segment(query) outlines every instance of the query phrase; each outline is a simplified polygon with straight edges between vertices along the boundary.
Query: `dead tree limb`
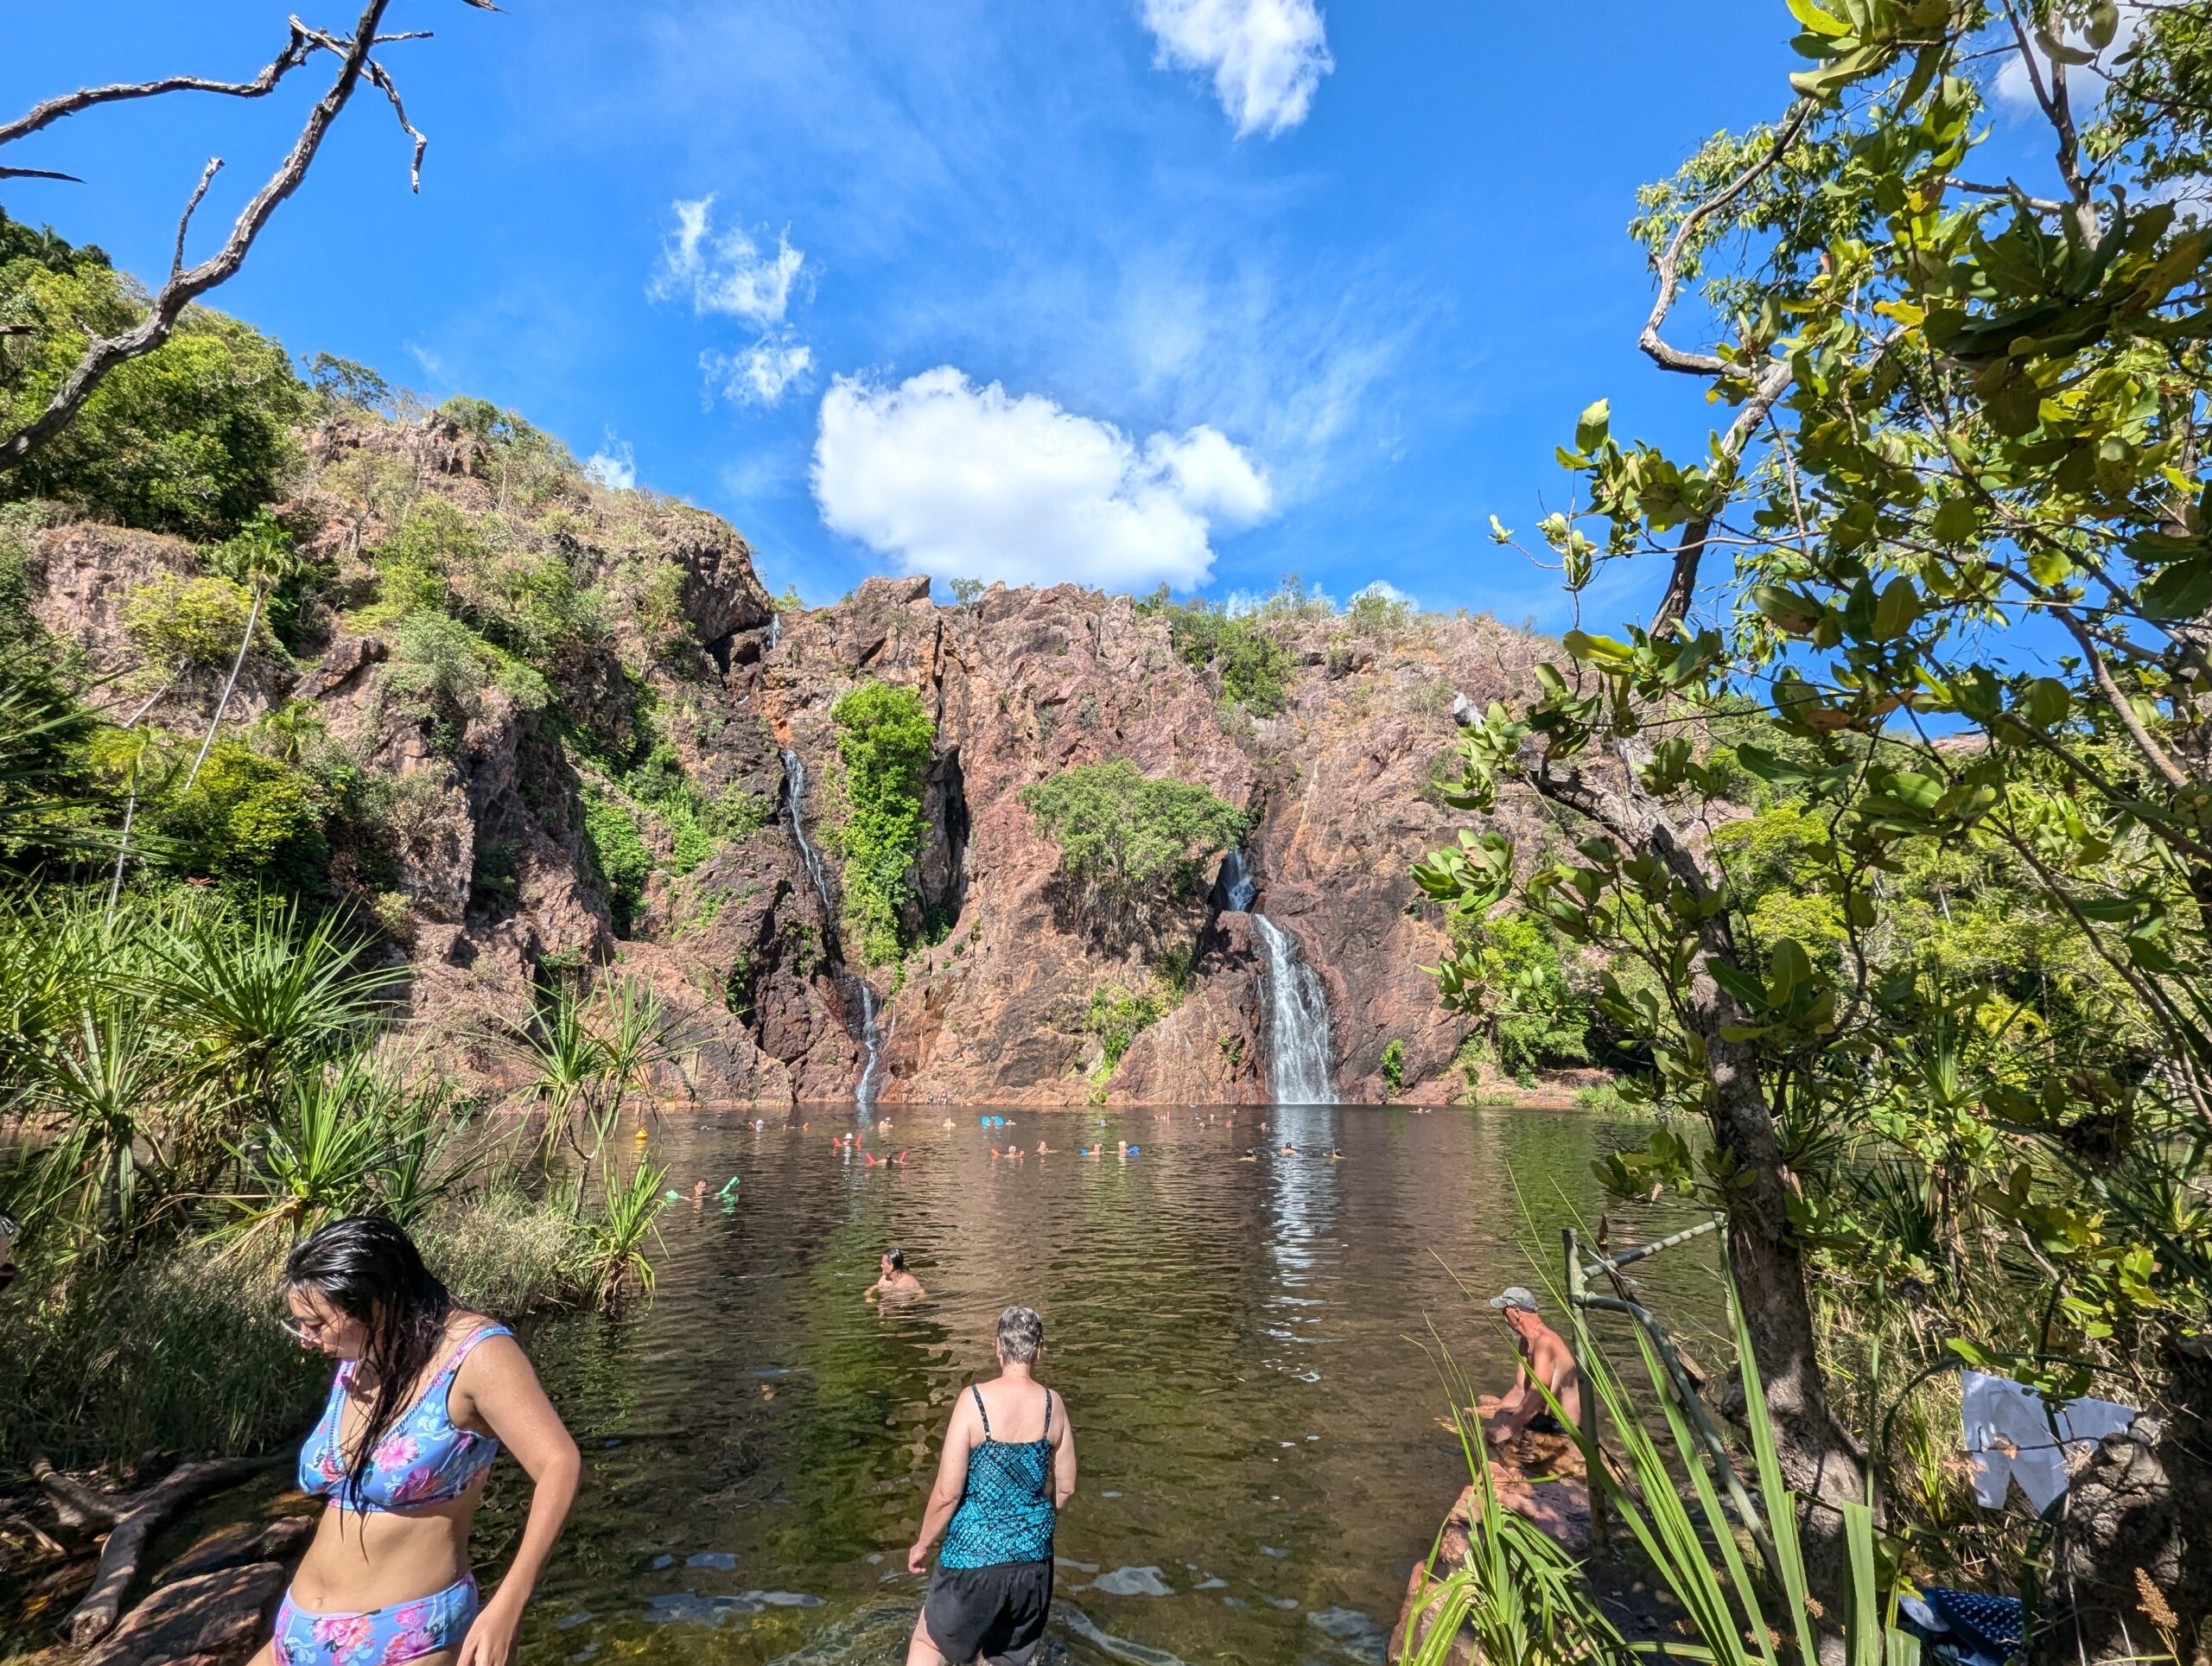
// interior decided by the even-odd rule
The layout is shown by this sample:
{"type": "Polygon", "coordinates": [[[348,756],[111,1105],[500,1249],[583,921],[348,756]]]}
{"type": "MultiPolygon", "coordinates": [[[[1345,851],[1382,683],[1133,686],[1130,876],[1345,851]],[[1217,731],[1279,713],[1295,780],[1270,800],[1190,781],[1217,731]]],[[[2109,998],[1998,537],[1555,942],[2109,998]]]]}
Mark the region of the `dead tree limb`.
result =
{"type": "Polygon", "coordinates": [[[85,88],[41,102],[17,120],[0,125],[0,146],[36,132],[59,120],[101,105],[186,92],[200,92],[250,99],[261,98],[272,92],[290,71],[304,63],[314,48],[308,44],[306,30],[293,19],[284,48],[251,80],[227,82],[187,75],[173,76],[144,82],[85,88]]]}
{"type": "MultiPolygon", "coordinates": [[[[219,82],[188,76],[86,89],[47,101],[12,123],[0,124],[0,146],[27,136],[65,117],[101,104],[182,91],[202,91],[243,98],[263,97],[315,53],[327,51],[340,58],[339,71],[329,88],[310,110],[296,140],[282,162],[240,212],[220,250],[196,266],[183,267],[184,240],[192,217],[220,162],[211,160],[179,223],[173,269],[143,317],[128,331],[92,341],[42,411],[20,429],[0,437],[0,471],[22,461],[60,432],[115,366],[156,349],[168,339],[187,307],[235,274],[277,207],[302,184],[325,137],[364,78],[385,93],[414,143],[410,176],[417,188],[426,139],[407,118],[396,85],[372,53],[379,45],[427,37],[420,31],[380,35],[377,29],[391,0],[366,0],[353,31],[346,37],[309,28],[293,17],[284,49],[251,82],[219,82]]],[[[487,0],[463,0],[478,10],[497,10],[487,0]]]]}
{"type": "Polygon", "coordinates": [[[183,1464],[151,1487],[129,1495],[106,1495],[57,1471],[42,1457],[33,1462],[32,1475],[70,1525],[109,1527],[91,1588],[62,1624],[70,1643],[81,1648],[108,1632],[119,1618],[122,1599],[136,1576],[143,1551],[155,1529],[181,1505],[207,1492],[246,1478],[265,1466],[265,1459],[213,1459],[183,1464]]]}

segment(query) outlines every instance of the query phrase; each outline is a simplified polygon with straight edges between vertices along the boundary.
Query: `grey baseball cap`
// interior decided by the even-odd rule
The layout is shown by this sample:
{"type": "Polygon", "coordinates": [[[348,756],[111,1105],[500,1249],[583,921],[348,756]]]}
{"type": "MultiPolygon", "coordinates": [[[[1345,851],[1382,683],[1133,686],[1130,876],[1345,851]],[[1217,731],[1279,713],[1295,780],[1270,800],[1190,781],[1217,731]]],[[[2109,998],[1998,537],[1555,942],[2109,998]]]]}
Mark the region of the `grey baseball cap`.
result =
{"type": "Polygon", "coordinates": [[[1532,1293],[1524,1287],[1513,1286],[1507,1288],[1499,1294],[1491,1299],[1490,1306],[1495,1310],[1516,1309],[1534,1313],[1537,1311],[1538,1305],[1532,1293]]]}

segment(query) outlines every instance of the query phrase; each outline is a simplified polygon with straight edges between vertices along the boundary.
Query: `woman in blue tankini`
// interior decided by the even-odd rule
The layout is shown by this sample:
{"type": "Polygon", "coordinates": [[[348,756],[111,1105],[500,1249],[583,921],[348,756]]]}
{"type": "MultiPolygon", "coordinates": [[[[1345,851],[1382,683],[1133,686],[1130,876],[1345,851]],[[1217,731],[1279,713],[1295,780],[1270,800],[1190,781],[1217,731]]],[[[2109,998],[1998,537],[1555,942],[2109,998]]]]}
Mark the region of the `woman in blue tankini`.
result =
{"type": "Polygon", "coordinates": [[[1044,1326],[1033,1308],[1013,1306],[1001,1313],[995,1335],[1000,1375],[959,1396],[947,1429],[938,1471],[907,1566],[913,1574],[927,1571],[930,1548],[942,1530],[945,1541],[908,1650],[906,1666],[965,1666],[980,1658],[995,1666],[1029,1666],[1043,1638],[1052,1592],[1053,1536],[1058,1513],[1074,1494],[1077,1470],[1076,1450],[1063,1402],[1033,1375],[1043,1347],[1044,1326]]]}

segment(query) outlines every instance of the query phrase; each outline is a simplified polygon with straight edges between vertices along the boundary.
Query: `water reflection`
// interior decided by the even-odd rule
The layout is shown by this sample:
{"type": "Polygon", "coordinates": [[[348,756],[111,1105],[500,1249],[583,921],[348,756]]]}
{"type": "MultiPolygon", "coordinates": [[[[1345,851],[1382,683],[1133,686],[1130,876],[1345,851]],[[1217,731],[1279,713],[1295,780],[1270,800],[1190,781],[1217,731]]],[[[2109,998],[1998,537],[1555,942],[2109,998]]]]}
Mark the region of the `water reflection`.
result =
{"type": "MultiPolygon", "coordinates": [[[[988,1363],[995,1317],[1014,1300],[1037,1305],[1049,1326],[1044,1377],[1065,1394],[1079,1440],[1083,1487],[1062,1523],[1055,1644],[1082,1661],[1376,1662],[1407,1572],[1464,1478],[1423,1339],[1432,1321],[1478,1380],[1497,1382],[1511,1369],[1506,1335],[1456,1288],[1535,1282],[1526,1211],[1548,1271],[1561,1207],[1596,1211],[1589,1162],[1620,1136],[1582,1114],[1307,1106],[1239,1114],[1008,1112],[1009,1129],[980,1129],[974,1112],[915,1111],[880,1141],[912,1152],[906,1167],[867,1166],[832,1146],[850,1113],[762,1129],[678,1113],[651,1141],[680,1192],[741,1177],[739,1209],[672,1207],[658,1297],[627,1319],[563,1319],[539,1326],[531,1343],[588,1454],[588,1489],[524,1635],[531,1666],[617,1655],[740,1662],[897,1660],[919,1599],[904,1562],[952,1396],[988,1363]],[[902,1247],[931,1299],[880,1313],[861,1300],[880,1251],[902,1247]],[[989,1156],[1012,1141],[1032,1150],[1021,1161],[989,1156]]],[[[1710,1302],[1705,1262],[1654,1267],[1651,1293],[1677,1308],[1710,1302]]],[[[1651,1211],[1625,1220],[1623,1237],[1654,1235],[1681,1218],[1651,1211]]],[[[488,1523],[512,1533],[516,1490],[505,1477],[488,1523]]]]}

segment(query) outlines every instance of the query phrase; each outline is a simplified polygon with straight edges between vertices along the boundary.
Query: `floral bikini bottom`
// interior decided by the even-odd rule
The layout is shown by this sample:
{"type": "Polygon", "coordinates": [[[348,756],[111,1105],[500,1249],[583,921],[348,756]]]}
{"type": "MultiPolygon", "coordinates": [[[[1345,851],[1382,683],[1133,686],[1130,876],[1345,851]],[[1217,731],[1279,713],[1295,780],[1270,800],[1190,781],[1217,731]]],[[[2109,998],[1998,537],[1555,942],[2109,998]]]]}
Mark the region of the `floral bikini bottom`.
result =
{"type": "Polygon", "coordinates": [[[275,1621],[274,1650],[280,1666],[396,1666],[460,1645],[480,1608],[477,1587],[473,1574],[441,1591],[404,1603],[362,1613],[315,1613],[296,1607],[288,1593],[275,1621]]]}

